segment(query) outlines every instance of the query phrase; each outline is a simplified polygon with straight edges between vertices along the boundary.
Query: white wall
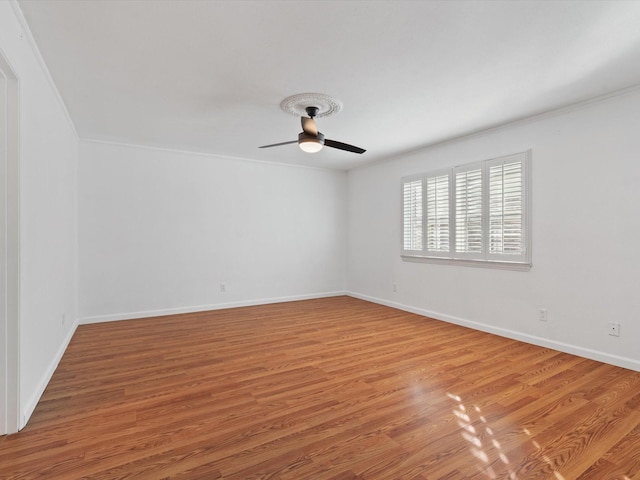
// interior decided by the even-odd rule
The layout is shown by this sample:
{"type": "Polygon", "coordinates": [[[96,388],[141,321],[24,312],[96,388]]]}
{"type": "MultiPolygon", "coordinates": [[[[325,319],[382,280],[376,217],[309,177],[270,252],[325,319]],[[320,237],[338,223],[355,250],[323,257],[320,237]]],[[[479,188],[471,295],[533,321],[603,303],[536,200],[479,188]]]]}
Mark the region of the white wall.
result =
{"type": "Polygon", "coordinates": [[[80,316],[82,323],[208,309],[334,294],[344,292],[346,279],[346,172],[286,166],[174,151],[82,141],[80,152],[79,183],[79,253],[80,316]],[[226,283],[226,292],[220,292],[220,283],[226,283]]]}
{"type": "Polygon", "coordinates": [[[630,93],[432,147],[386,162],[349,171],[349,219],[348,288],[354,295],[430,316],[631,368],[640,370],[640,250],[637,245],[640,234],[640,157],[640,91],[630,93]],[[400,257],[400,178],[405,175],[496,157],[532,149],[533,191],[533,268],[526,272],[422,263],[403,262],[400,257]],[[621,337],[607,335],[607,321],[621,322],[621,337]],[[538,307],[548,307],[549,322],[537,321],[538,307]]]}
{"type": "Polygon", "coordinates": [[[75,328],[77,315],[77,251],[76,194],[78,139],[71,123],[27,30],[23,30],[21,14],[16,15],[12,3],[0,1],[0,48],[19,79],[20,153],[20,395],[21,420],[23,424],[33,411],[75,328]]]}

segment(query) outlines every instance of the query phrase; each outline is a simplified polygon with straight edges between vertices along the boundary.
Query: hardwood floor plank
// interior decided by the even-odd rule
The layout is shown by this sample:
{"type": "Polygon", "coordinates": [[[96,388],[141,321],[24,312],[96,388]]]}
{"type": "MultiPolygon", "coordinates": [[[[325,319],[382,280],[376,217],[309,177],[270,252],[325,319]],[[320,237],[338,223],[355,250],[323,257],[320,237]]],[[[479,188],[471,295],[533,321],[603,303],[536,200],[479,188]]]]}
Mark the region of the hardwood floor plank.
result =
{"type": "Polygon", "coordinates": [[[640,373],[507,339],[347,297],[330,298],[80,326],[25,430],[0,439],[0,479],[222,479],[341,480],[350,479],[401,480],[498,478],[586,480],[609,479],[640,480],[640,373]]]}

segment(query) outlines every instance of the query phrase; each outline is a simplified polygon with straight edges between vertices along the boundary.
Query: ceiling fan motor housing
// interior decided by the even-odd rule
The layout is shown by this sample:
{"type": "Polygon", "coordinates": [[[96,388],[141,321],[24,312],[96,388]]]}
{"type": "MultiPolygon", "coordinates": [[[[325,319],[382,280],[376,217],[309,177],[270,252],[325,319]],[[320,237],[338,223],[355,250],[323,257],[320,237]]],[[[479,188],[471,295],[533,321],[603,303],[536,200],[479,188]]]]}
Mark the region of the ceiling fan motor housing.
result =
{"type": "Polygon", "coordinates": [[[319,107],[313,106],[309,106],[305,108],[305,110],[311,119],[318,115],[319,109],[319,107]]]}

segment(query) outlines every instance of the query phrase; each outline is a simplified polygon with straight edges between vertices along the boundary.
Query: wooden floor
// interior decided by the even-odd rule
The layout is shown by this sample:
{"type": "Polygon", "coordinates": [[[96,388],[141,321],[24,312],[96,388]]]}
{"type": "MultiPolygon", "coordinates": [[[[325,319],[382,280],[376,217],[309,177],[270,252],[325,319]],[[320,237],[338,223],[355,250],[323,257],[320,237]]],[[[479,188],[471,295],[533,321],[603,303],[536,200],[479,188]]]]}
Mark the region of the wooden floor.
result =
{"type": "Polygon", "coordinates": [[[80,326],[25,430],[0,439],[0,478],[91,479],[343,479],[547,479],[640,480],[640,373],[448,324],[347,297],[332,298],[158,318],[80,326]]]}

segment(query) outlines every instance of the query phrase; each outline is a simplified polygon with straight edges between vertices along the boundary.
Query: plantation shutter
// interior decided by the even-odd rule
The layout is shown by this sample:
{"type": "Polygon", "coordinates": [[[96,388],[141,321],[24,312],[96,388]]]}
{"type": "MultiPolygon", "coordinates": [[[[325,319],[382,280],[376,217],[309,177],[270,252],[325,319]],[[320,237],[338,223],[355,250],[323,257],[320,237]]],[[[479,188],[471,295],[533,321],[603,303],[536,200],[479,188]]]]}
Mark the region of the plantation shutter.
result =
{"type": "Polygon", "coordinates": [[[421,252],[423,249],[423,231],[422,227],[423,211],[423,198],[422,194],[423,186],[423,180],[421,178],[410,180],[411,179],[404,180],[402,185],[403,191],[403,251],[412,252],[421,252]]]}
{"type": "Polygon", "coordinates": [[[466,265],[481,265],[515,269],[528,269],[531,265],[530,210],[530,151],[475,163],[402,178],[402,256],[429,259],[439,262],[459,262],[466,265]]]}
{"type": "Polygon", "coordinates": [[[450,215],[449,217],[450,203],[449,193],[450,185],[450,177],[447,173],[443,175],[433,176],[426,178],[425,182],[426,186],[426,248],[429,254],[448,253],[450,249],[450,215]]]}
{"type": "Polygon", "coordinates": [[[504,256],[516,257],[510,260],[515,260],[519,257],[524,257],[527,249],[525,238],[526,219],[525,190],[525,175],[524,154],[519,154],[490,161],[488,165],[489,179],[489,200],[488,251],[489,257],[496,255],[506,260],[504,256]]]}
{"type": "Polygon", "coordinates": [[[455,245],[456,253],[463,254],[482,254],[483,248],[483,174],[481,165],[477,165],[456,168],[455,179],[455,220],[456,236],[455,245]]]}

